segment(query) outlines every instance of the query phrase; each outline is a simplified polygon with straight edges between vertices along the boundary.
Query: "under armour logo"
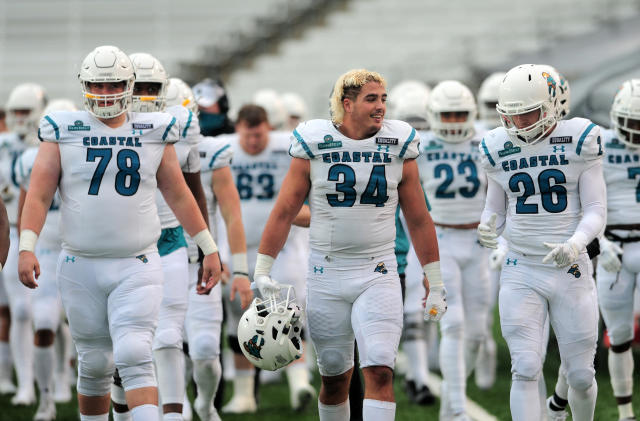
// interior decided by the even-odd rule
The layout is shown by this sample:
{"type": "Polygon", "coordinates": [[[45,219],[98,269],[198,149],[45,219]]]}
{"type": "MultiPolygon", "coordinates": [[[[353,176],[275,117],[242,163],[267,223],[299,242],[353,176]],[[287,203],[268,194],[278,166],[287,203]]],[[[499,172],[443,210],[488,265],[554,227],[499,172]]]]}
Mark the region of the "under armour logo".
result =
{"type": "Polygon", "coordinates": [[[65,258],[65,262],[70,262],[74,263],[75,261],[75,256],[66,256],[65,258]]]}
{"type": "Polygon", "coordinates": [[[505,262],[507,266],[508,265],[513,264],[514,266],[517,265],[517,259],[513,259],[507,258],[505,262]]]}
{"type": "Polygon", "coordinates": [[[561,146],[554,145],[553,148],[553,152],[556,153],[559,151],[561,152],[565,152],[565,146],[563,145],[559,145],[561,146]]]}
{"type": "Polygon", "coordinates": [[[314,273],[319,273],[323,274],[324,269],[325,268],[321,267],[314,266],[314,273]]]}
{"type": "Polygon", "coordinates": [[[378,145],[377,148],[378,151],[382,151],[383,148],[385,148],[385,152],[389,153],[389,146],[387,145],[378,145]]]}

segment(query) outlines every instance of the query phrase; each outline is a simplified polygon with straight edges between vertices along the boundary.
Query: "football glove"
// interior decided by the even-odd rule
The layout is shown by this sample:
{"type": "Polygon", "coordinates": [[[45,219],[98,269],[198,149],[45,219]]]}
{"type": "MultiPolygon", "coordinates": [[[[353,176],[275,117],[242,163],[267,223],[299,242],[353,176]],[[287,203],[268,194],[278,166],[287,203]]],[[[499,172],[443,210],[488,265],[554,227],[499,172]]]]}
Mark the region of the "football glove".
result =
{"type": "Polygon", "coordinates": [[[492,214],[487,224],[482,223],[478,225],[477,230],[479,243],[483,246],[489,248],[496,249],[498,246],[496,227],[496,220],[497,216],[496,214],[492,214]]]}
{"type": "Polygon", "coordinates": [[[616,243],[612,242],[605,238],[600,239],[601,252],[598,258],[598,263],[602,266],[605,271],[615,273],[621,271],[621,261],[619,257],[623,252],[622,248],[616,243]]]}
{"type": "Polygon", "coordinates": [[[490,269],[494,271],[498,271],[502,268],[508,249],[504,247],[499,246],[490,253],[489,260],[489,265],[490,269]]]}
{"type": "Polygon", "coordinates": [[[553,243],[543,242],[544,246],[552,250],[543,258],[542,262],[545,263],[555,262],[556,267],[560,268],[568,266],[576,260],[580,253],[580,249],[577,243],[570,239],[563,243],[553,243]]]}
{"type": "Polygon", "coordinates": [[[274,295],[278,294],[282,286],[281,284],[274,280],[270,276],[264,275],[259,275],[254,277],[254,284],[259,290],[263,298],[267,298],[274,295]]]}
{"type": "Polygon", "coordinates": [[[429,321],[436,322],[440,320],[445,313],[447,309],[446,296],[446,290],[443,285],[442,287],[434,287],[430,288],[429,294],[425,302],[424,320],[429,321]]]}

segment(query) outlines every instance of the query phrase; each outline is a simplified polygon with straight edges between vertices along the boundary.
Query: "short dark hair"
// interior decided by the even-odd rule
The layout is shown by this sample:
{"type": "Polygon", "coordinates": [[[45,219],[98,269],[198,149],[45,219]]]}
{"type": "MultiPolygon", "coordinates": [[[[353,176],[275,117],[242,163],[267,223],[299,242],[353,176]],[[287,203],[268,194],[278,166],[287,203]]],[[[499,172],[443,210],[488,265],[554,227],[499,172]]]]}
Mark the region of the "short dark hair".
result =
{"type": "Polygon", "coordinates": [[[265,122],[268,123],[267,113],[263,107],[257,105],[251,104],[246,104],[239,110],[238,115],[236,120],[236,124],[240,124],[241,122],[245,122],[248,127],[256,127],[265,122]]]}

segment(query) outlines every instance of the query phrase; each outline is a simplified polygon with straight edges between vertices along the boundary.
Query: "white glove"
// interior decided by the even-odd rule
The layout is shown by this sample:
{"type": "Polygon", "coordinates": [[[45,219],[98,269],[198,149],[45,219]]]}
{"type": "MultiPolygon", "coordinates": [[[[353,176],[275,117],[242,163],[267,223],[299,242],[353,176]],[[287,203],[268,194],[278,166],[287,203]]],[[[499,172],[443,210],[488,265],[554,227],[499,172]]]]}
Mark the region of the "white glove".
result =
{"type": "Polygon", "coordinates": [[[498,247],[497,235],[496,230],[496,222],[497,214],[493,213],[491,216],[487,224],[479,224],[477,228],[478,238],[480,244],[485,247],[495,249],[498,247]]]}
{"type": "Polygon", "coordinates": [[[615,273],[619,272],[621,269],[621,262],[618,256],[622,254],[623,252],[622,248],[616,243],[612,242],[605,238],[600,239],[601,252],[598,258],[598,263],[603,267],[605,271],[615,273]]]}
{"type": "Polygon", "coordinates": [[[277,282],[267,275],[258,275],[254,277],[254,283],[259,290],[263,298],[267,298],[274,295],[278,294],[282,286],[282,285],[277,282]]]}
{"type": "Polygon", "coordinates": [[[424,320],[436,322],[440,320],[445,313],[447,309],[446,296],[446,290],[443,285],[442,287],[434,287],[430,288],[429,294],[426,300],[425,305],[424,320]]]}
{"type": "Polygon", "coordinates": [[[496,271],[501,270],[508,250],[503,247],[499,247],[490,253],[489,260],[489,265],[490,269],[496,271]]]}
{"type": "Polygon", "coordinates": [[[577,243],[576,243],[570,239],[563,243],[553,243],[543,242],[544,246],[552,250],[543,258],[542,262],[545,263],[555,262],[556,267],[560,268],[565,267],[576,261],[580,253],[580,248],[577,243]]]}

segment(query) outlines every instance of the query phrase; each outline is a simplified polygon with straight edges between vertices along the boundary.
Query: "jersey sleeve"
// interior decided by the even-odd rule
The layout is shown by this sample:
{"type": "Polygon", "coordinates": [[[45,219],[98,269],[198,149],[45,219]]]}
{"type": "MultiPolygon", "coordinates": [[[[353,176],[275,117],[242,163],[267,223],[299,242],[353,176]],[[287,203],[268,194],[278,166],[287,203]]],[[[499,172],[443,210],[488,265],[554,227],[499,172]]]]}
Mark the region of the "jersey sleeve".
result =
{"type": "Polygon", "coordinates": [[[304,122],[299,124],[295,130],[290,138],[289,155],[296,158],[307,159],[312,159],[315,157],[310,148],[308,139],[304,138],[308,136],[308,122],[304,122]]]}
{"type": "Polygon", "coordinates": [[[482,167],[486,173],[490,174],[496,170],[496,159],[497,155],[496,150],[498,149],[493,146],[498,142],[497,137],[496,129],[490,131],[484,136],[480,142],[478,147],[480,155],[480,162],[482,167]]]}
{"type": "Polygon", "coordinates": [[[40,141],[51,142],[57,143],[61,141],[60,127],[58,123],[53,119],[56,117],[49,114],[44,116],[41,120],[39,126],[38,133],[38,137],[40,141]]]}
{"type": "Polygon", "coordinates": [[[201,170],[202,172],[213,171],[230,165],[232,160],[233,152],[231,145],[224,135],[217,137],[207,137],[201,142],[199,150],[200,152],[201,170]]]}
{"type": "Polygon", "coordinates": [[[30,177],[36,154],[37,154],[37,149],[32,149],[31,148],[23,152],[16,161],[14,165],[14,172],[16,180],[18,185],[27,191],[29,185],[30,177]]]}
{"type": "Polygon", "coordinates": [[[180,128],[176,117],[170,115],[171,119],[165,127],[161,139],[163,143],[177,143],[180,139],[180,128]]]}
{"type": "Polygon", "coordinates": [[[601,131],[599,126],[587,120],[587,125],[582,130],[577,143],[575,153],[585,161],[590,161],[602,159],[604,153],[604,149],[601,131]]]}
{"type": "Polygon", "coordinates": [[[200,172],[201,166],[200,158],[199,154],[198,145],[193,143],[190,147],[189,153],[186,161],[182,168],[182,173],[196,173],[200,172]]]}
{"type": "Polygon", "coordinates": [[[404,159],[413,159],[419,156],[420,137],[417,131],[413,128],[409,126],[410,131],[404,142],[400,151],[399,158],[404,159]]]}

